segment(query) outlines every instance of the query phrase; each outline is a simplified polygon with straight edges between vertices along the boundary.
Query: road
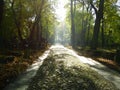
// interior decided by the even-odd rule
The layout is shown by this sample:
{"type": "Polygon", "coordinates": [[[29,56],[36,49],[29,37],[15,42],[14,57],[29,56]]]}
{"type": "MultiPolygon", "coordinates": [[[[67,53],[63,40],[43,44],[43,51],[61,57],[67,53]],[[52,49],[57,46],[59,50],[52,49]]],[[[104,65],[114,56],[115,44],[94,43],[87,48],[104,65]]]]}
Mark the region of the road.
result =
{"type": "Polygon", "coordinates": [[[18,77],[14,83],[12,83],[5,88],[5,90],[24,90],[28,87],[29,83],[30,82],[32,77],[34,77],[38,69],[42,64],[42,62],[43,62],[45,58],[47,58],[48,55],[51,54],[54,56],[55,55],[59,55],[59,59],[60,57],[61,59],[63,54],[68,54],[73,56],[80,60],[80,62],[84,63],[86,65],[97,72],[103,76],[108,80],[112,82],[116,85],[116,87],[120,89],[120,77],[119,73],[116,72],[103,65],[98,62],[96,62],[96,61],[86,57],[77,55],[77,54],[74,50],[70,49],[67,48],[61,45],[54,45],[52,46],[51,46],[49,50],[45,51],[45,53],[41,56],[39,58],[36,62],[37,63],[35,63],[28,68],[26,72],[18,77]]]}
{"type": "Polygon", "coordinates": [[[116,85],[116,87],[120,89],[120,74],[117,72],[113,70],[112,70],[106,66],[90,58],[84,57],[85,56],[80,56],[73,50],[67,48],[63,46],[58,46],[60,45],[56,46],[52,46],[51,48],[54,49],[58,48],[57,49],[55,52],[59,54],[63,53],[64,52],[66,52],[76,57],[83,63],[89,66],[89,67],[97,72],[105,78],[110,81],[116,85]],[[63,49],[63,52],[60,52],[58,51],[61,50],[63,49]]]}

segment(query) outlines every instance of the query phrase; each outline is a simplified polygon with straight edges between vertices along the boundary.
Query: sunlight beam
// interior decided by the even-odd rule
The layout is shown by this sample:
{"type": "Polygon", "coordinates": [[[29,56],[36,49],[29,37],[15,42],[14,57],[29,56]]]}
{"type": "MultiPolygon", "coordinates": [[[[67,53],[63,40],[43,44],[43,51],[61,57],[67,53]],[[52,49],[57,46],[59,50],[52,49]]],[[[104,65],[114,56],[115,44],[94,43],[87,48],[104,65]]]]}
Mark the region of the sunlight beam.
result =
{"type": "Polygon", "coordinates": [[[65,6],[68,1],[69,0],[58,0],[57,7],[56,6],[55,11],[58,21],[62,22],[60,21],[64,21],[64,20],[66,16],[66,11],[65,6]]]}

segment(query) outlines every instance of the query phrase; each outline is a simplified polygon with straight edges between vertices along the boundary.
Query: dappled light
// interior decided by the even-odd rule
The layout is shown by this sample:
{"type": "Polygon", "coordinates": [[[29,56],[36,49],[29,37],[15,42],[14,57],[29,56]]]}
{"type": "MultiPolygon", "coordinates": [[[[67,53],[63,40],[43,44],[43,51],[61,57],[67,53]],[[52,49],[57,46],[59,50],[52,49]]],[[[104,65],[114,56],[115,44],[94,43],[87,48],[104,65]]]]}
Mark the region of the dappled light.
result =
{"type": "Polygon", "coordinates": [[[63,21],[58,24],[60,25],[56,25],[55,30],[55,39],[54,44],[58,44],[56,43],[60,44],[65,45],[70,45],[70,41],[71,43],[70,38],[70,31],[67,27],[65,22],[63,21]]]}
{"type": "MultiPolygon", "coordinates": [[[[27,90],[31,90],[33,89],[37,90],[38,88],[40,89],[44,89],[48,90],[49,88],[54,89],[71,89],[71,88],[75,90],[80,89],[88,89],[86,90],[93,89],[98,90],[100,89],[105,90],[109,88],[111,90],[116,90],[116,89],[113,84],[104,79],[103,77],[99,76],[97,72],[93,71],[86,65],[81,62],[80,58],[76,57],[78,55],[72,50],[68,49],[61,45],[55,45],[50,48],[50,52],[51,50],[49,57],[46,59],[45,60],[42,65],[38,71],[36,75],[31,82],[30,85],[27,90]],[[70,87],[71,86],[73,87],[70,87]]],[[[87,63],[87,59],[86,57],[86,61],[87,63]]],[[[87,64],[89,64],[88,62],[87,64]]],[[[89,63],[89,60],[88,61],[89,63]]]]}
{"type": "Polygon", "coordinates": [[[65,5],[67,4],[68,0],[63,0],[65,1],[59,0],[58,0],[55,10],[55,11],[57,18],[58,21],[61,22],[65,21],[66,15],[66,10],[65,5]]]}
{"type": "Polygon", "coordinates": [[[120,27],[120,0],[1,0],[0,3],[0,89],[3,90],[57,90],[116,90],[120,89],[120,27]]]}

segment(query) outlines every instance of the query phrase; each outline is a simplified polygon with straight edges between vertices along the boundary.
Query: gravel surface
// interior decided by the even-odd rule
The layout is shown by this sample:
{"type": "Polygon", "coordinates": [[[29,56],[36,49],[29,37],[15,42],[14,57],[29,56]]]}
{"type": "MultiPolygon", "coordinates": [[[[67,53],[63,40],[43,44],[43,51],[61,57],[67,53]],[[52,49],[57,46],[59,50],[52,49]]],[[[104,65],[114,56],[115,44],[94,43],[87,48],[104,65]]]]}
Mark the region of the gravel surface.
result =
{"type": "Polygon", "coordinates": [[[37,72],[37,73],[33,79],[32,77],[32,80],[27,90],[118,90],[115,86],[114,84],[107,80],[102,76],[97,73],[97,72],[93,70],[88,66],[79,61],[78,58],[74,56],[62,47],[53,47],[55,48],[51,48],[50,54],[47,59],[45,59],[42,65],[37,72]]]}

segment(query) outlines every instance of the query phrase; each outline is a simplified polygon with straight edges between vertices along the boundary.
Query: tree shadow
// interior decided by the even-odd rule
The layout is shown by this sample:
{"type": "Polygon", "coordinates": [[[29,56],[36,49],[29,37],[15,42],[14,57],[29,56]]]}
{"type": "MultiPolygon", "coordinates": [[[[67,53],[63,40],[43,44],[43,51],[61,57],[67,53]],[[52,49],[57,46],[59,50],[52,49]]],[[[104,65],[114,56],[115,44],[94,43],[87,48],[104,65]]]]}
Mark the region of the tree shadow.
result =
{"type": "Polygon", "coordinates": [[[63,59],[56,60],[57,56],[53,57],[53,56],[51,57],[47,57],[49,58],[45,59],[42,65],[39,69],[36,75],[32,80],[27,90],[107,90],[105,89],[112,90],[117,90],[113,84],[106,80],[100,75],[94,71],[87,69],[81,66],[80,67],[76,66],[67,67],[65,64],[63,59]]]}

